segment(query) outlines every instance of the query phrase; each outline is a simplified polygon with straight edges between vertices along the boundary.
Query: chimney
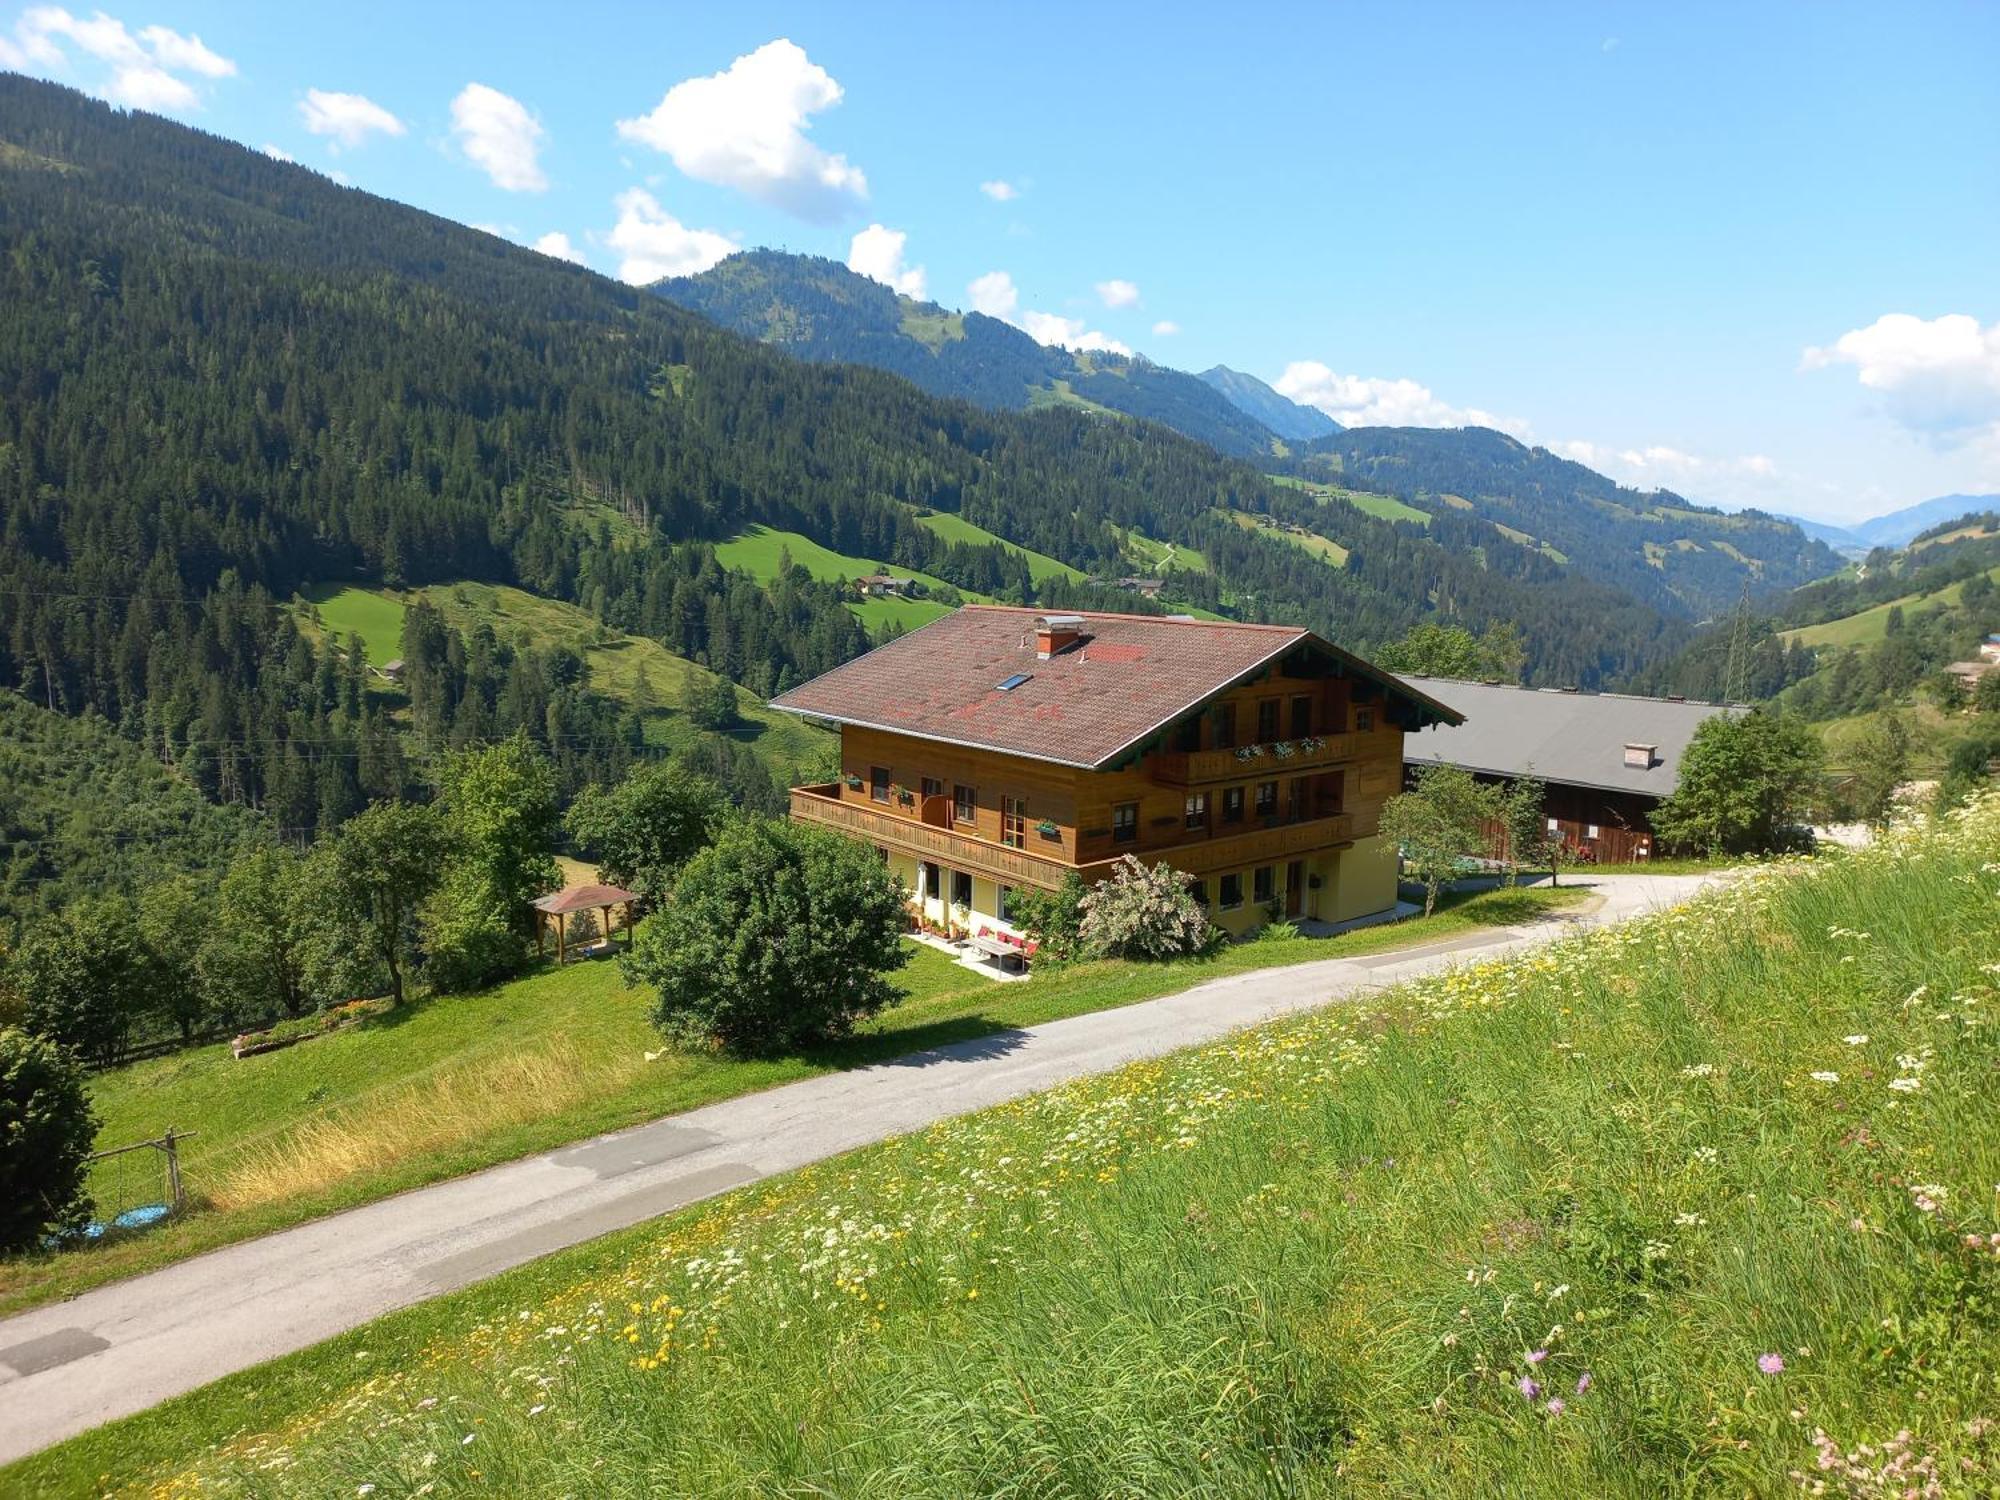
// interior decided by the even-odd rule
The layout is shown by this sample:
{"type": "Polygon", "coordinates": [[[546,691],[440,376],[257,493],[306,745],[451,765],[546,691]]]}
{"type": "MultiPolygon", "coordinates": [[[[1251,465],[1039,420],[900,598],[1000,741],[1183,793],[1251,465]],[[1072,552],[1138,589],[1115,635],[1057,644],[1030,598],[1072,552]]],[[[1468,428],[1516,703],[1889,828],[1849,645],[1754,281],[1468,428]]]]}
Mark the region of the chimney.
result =
{"type": "Polygon", "coordinates": [[[1649,770],[1658,764],[1655,744],[1628,742],[1624,746],[1623,765],[1629,769],[1649,770]]]}
{"type": "Polygon", "coordinates": [[[1036,651],[1038,660],[1046,660],[1070,648],[1081,639],[1085,621],[1080,614],[1050,614],[1038,617],[1036,624],[1036,651]]]}

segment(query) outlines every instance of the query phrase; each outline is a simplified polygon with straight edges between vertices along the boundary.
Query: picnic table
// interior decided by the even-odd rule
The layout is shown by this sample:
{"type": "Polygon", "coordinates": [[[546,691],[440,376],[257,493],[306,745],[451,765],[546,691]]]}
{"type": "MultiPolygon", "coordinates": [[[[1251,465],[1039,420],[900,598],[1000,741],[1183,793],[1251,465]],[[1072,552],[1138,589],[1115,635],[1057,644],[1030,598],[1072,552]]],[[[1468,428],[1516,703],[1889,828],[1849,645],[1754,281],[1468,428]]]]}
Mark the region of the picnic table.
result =
{"type": "Polygon", "coordinates": [[[1020,945],[992,937],[982,933],[967,940],[973,948],[984,955],[993,958],[1002,970],[1006,971],[1011,963],[1015,971],[1024,973],[1028,956],[1020,945]]]}

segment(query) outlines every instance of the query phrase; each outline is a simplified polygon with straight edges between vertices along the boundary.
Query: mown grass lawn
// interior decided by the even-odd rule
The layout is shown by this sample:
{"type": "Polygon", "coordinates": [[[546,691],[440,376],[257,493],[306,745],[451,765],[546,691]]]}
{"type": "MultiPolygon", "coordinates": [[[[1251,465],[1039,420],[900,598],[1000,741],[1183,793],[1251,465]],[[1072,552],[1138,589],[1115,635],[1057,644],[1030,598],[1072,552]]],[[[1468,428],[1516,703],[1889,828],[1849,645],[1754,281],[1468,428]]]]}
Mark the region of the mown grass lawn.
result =
{"type": "Polygon", "coordinates": [[[1580,889],[1497,891],[1452,900],[1430,921],[1357,930],[1336,938],[1254,942],[1228,947],[1209,958],[1162,965],[1108,962],[1045,970],[1024,983],[998,984],[962,969],[933,949],[910,944],[910,964],[896,976],[907,997],[848,1041],[795,1057],[752,1061],[666,1049],[649,1022],[649,996],[626,987],[614,962],[550,967],[480,995],[420,1000],[382,1018],[279,1052],[238,1060],[219,1044],[97,1075],[92,1088],[105,1146],[159,1136],[169,1125],[200,1133],[183,1147],[184,1176],[204,1206],[150,1232],[55,1255],[0,1260],[0,1312],[12,1311],[363,1202],[745,1092],[1002,1030],[1153,998],[1228,973],[1383,949],[1522,920],[1588,894],[1580,889]]]}
{"type": "Polygon", "coordinates": [[[2000,799],[1965,821],[1802,867],[1771,868],[1689,907],[1257,1030],[930,1128],[559,1255],[180,1399],[0,1474],[19,1493],[299,1494],[585,1494],[1523,1496],[1780,1495],[1990,1495],[2000,1488],[2000,1204],[2000,1035],[2000,799]]]}
{"type": "Polygon", "coordinates": [[[386,591],[352,586],[321,585],[307,590],[305,596],[315,608],[324,631],[344,643],[349,634],[361,637],[369,666],[379,668],[401,656],[400,643],[406,608],[399,597],[386,591]]]}

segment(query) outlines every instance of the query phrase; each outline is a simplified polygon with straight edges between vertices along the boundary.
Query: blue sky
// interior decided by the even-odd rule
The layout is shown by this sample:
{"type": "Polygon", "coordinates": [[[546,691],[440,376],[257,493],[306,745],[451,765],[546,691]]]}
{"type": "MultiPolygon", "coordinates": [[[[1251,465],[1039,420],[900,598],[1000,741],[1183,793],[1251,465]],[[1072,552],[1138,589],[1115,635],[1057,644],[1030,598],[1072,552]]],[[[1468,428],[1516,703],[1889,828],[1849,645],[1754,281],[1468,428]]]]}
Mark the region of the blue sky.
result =
{"type": "Polygon", "coordinates": [[[773,245],[837,257],[952,306],[981,305],[1048,339],[1129,348],[1189,370],[1227,362],[1350,421],[1489,422],[1645,487],[1843,520],[1951,491],[2000,488],[2000,6],[1312,6],[438,5],[245,6],[185,0],[110,0],[111,8],[0,5],[0,61],[290,156],[353,184],[635,278],[698,268],[735,246],[773,245]]]}

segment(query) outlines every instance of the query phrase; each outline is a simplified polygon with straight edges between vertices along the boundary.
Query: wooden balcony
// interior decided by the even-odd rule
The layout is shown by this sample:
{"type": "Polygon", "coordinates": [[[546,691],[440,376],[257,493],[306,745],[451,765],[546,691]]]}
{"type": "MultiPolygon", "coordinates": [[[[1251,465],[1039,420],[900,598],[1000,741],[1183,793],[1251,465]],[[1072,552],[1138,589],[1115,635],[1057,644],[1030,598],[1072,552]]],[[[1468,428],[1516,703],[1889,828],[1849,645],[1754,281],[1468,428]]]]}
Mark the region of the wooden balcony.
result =
{"type": "Polygon", "coordinates": [[[1229,749],[1155,754],[1150,762],[1155,780],[1169,785],[1192,786],[1262,775],[1286,775],[1339,765],[1352,760],[1356,753],[1356,736],[1350,732],[1229,749]]]}
{"type": "Polygon", "coordinates": [[[1140,857],[1148,862],[1163,861],[1196,875],[1260,865],[1343,846],[1375,832],[1373,815],[1362,819],[1351,813],[1340,813],[1289,822],[1280,822],[1176,845],[1162,850],[1140,852],[1140,857]]]}
{"type": "Polygon", "coordinates": [[[843,798],[840,783],[792,787],[790,794],[790,815],[794,820],[832,827],[862,839],[955,869],[972,872],[1010,885],[1055,888],[1072,869],[1087,883],[1108,874],[1115,860],[1107,859],[1076,866],[1061,857],[1005,846],[932,823],[928,805],[916,816],[900,814],[891,807],[843,798]]]}

